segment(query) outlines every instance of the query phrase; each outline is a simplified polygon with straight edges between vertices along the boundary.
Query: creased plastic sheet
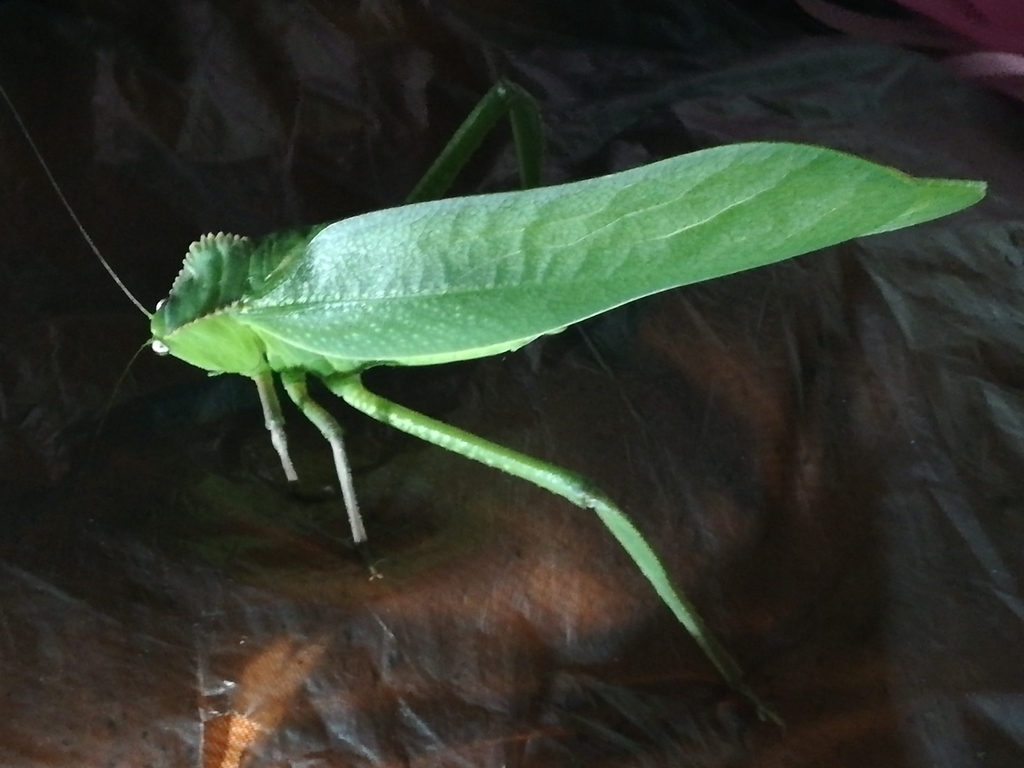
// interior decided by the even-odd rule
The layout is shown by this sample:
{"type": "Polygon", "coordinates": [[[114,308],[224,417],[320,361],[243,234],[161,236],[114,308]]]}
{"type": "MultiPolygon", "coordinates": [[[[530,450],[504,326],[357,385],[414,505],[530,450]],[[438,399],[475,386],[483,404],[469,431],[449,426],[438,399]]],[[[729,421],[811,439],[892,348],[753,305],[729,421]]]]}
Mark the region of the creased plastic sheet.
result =
{"type": "MultiPolygon", "coordinates": [[[[77,4],[73,12],[16,3],[0,4],[0,75],[80,219],[123,279],[148,307],[165,294],[189,241],[208,229],[258,234],[398,203],[497,72],[515,79],[539,98],[549,133],[548,182],[595,175],[712,144],[753,139],[801,140],[846,149],[917,174],[986,179],[990,197],[956,217],[645,300],[501,358],[434,369],[379,371],[369,386],[422,411],[590,476],[629,511],[788,728],[763,723],[727,689],[594,517],[530,487],[341,410],[381,580],[373,580],[346,543],[347,525],[337,500],[299,501],[287,494],[249,382],[204,374],[142,350],[147,325],[104,275],[59,204],[9,114],[0,118],[0,506],[0,765],[29,768],[85,766],[797,766],[1017,766],[1024,760],[1024,608],[1020,588],[1024,526],[1022,119],[1020,106],[961,84],[919,55],[811,33],[794,12],[765,19],[720,2],[574,11],[567,5],[469,7],[377,2],[77,4]]],[[[502,133],[458,181],[461,193],[511,186],[513,162],[502,133]]],[[[296,459],[311,487],[332,480],[329,454],[316,432],[290,414],[296,459]]]]}

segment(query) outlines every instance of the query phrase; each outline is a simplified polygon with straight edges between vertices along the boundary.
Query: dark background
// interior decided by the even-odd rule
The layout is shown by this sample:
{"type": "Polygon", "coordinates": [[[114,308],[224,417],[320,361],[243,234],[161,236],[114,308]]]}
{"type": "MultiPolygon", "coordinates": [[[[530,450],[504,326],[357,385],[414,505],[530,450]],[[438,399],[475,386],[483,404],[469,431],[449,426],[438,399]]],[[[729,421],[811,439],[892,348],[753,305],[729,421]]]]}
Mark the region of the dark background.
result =
{"type": "MultiPolygon", "coordinates": [[[[371,583],[349,547],[338,502],[302,503],[288,496],[248,381],[205,374],[145,350],[146,322],[113,287],[58,201],[9,112],[0,109],[0,758],[2,766],[193,766],[221,711],[245,708],[268,729],[249,766],[456,765],[1014,766],[1023,758],[1024,672],[1021,657],[1024,431],[1022,153],[1021,104],[955,81],[926,56],[834,35],[786,2],[464,3],[165,0],[161,2],[0,3],[0,78],[83,224],[124,281],[149,308],[165,295],[190,241],[208,230],[255,235],[398,204],[495,76],[509,76],[538,98],[548,132],[547,183],[607,173],[706,146],[742,140],[799,140],[848,150],[916,174],[985,179],[991,187],[985,202],[958,216],[639,302],[502,358],[428,369],[378,371],[371,386],[407,405],[590,476],[631,514],[788,729],[763,723],[728,690],[594,517],[527,485],[395,433],[339,407],[383,580],[371,583]],[[285,645],[297,655],[267,674],[253,670],[285,645]]],[[[459,194],[515,185],[508,129],[501,129],[456,183],[459,194]]],[[[299,467],[313,484],[332,481],[329,453],[318,435],[289,410],[299,467]]]]}

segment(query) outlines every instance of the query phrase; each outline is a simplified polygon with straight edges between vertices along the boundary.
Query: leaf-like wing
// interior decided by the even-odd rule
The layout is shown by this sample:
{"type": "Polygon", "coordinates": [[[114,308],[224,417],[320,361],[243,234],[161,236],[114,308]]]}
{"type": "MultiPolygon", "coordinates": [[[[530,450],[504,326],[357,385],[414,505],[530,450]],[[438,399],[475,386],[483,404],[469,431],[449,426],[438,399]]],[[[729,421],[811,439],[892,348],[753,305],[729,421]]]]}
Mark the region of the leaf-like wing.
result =
{"type": "Polygon", "coordinates": [[[693,153],[601,178],[554,187],[417,204],[355,217],[327,226],[310,241],[305,257],[267,293],[241,305],[239,318],[259,330],[316,353],[353,360],[427,364],[494,354],[643,296],[671,288],[768,264],[860,236],[893,230],[946,215],[977,202],[985,192],[981,182],[915,178],[844,153],[807,145],[757,143],[726,146],[693,153]]]}

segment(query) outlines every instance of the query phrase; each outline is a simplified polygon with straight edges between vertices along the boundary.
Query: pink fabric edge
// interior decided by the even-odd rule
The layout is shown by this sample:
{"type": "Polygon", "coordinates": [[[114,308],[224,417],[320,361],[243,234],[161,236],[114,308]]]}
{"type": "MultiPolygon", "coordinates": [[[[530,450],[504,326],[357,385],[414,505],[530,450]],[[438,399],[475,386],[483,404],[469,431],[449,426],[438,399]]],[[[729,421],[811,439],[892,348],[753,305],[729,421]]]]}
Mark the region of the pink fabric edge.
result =
{"type": "Polygon", "coordinates": [[[815,19],[841,32],[886,43],[950,54],[941,60],[955,74],[962,78],[976,80],[981,84],[997,90],[1024,101],[1024,54],[996,51],[978,51],[977,44],[925,17],[909,20],[884,19],[853,11],[823,0],[796,0],[797,5],[815,19]]]}

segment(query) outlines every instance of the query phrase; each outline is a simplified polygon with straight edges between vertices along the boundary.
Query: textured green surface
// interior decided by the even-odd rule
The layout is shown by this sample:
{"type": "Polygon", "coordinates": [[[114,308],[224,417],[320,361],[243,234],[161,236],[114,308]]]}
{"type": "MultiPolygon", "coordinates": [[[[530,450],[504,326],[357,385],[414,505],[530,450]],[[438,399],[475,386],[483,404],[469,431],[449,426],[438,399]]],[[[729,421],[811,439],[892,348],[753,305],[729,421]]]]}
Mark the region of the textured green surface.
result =
{"type": "Polygon", "coordinates": [[[763,143],[726,146],[690,154],[598,179],[542,189],[417,204],[351,218],[323,228],[269,291],[239,303],[236,317],[259,334],[274,337],[312,354],[350,360],[424,364],[484,356],[519,346],[536,337],[654,292],[768,264],[859,236],[891,230],[939,217],[980,200],[985,186],[975,182],[920,179],[841,153],[813,146],[763,143]]]}

